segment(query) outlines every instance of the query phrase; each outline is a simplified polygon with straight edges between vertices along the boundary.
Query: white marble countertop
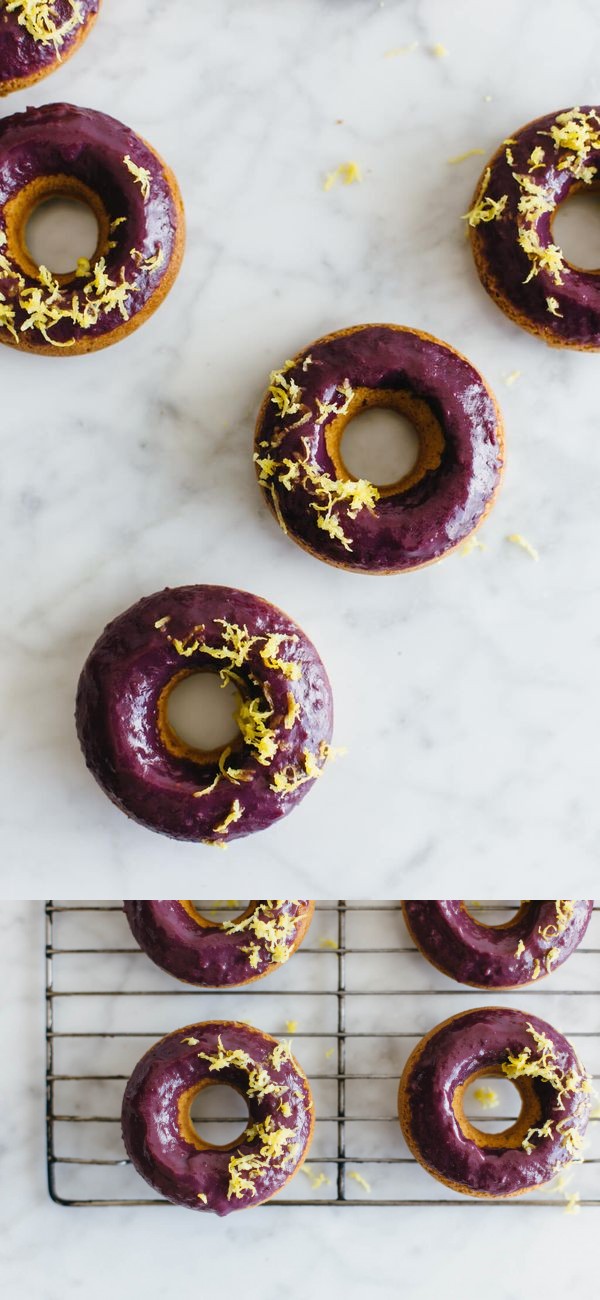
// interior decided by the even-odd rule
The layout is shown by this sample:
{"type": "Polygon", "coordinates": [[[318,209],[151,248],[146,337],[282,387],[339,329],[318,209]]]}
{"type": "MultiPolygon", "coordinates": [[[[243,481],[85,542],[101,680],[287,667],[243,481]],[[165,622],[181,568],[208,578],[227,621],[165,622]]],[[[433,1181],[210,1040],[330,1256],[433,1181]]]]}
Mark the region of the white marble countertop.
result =
{"type": "Polygon", "coordinates": [[[464,893],[492,892],[499,876],[511,892],[564,889],[564,867],[576,868],[579,892],[590,892],[597,875],[598,561],[600,542],[597,357],[550,350],[509,323],[479,287],[461,223],[482,158],[451,167],[447,159],[473,147],[489,152],[518,125],[545,111],[600,99],[597,59],[598,15],[592,0],[490,6],[466,0],[174,0],[105,0],[100,22],[75,59],[31,92],[8,99],[4,112],[59,98],[109,111],[143,133],[171,163],[180,180],[187,206],[190,239],[182,275],[161,312],[131,338],[102,354],[59,362],[2,349],[3,438],[2,537],[3,581],[3,893],[57,892],[155,894],[172,878],[178,892],[193,893],[201,871],[217,869],[234,894],[260,869],[260,892],[365,893],[365,862],[371,892],[437,893],[459,878],[464,893]],[[314,639],[330,672],[336,701],[336,742],[349,750],[288,821],[219,855],[197,846],[172,843],[132,825],[112,807],[85,772],[72,726],[74,692],[81,663],[107,619],[161,586],[196,581],[225,583],[253,590],[287,609],[314,639]],[[504,489],[480,536],[486,547],[413,575],[374,579],[334,571],[293,547],[273,523],[257,492],[251,458],[252,422],[270,369],[323,332],[371,319],[411,324],[437,334],[470,356],[499,394],[507,424],[508,460],[504,489]],[[361,164],[363,184],[323,190],[324,175],[349,158],[361,164]],[[539,550],[539,563],[505,540],[516,531],[539,550]]]}
{"type": "MultiPolygon", "coordinates": [[[[304,1295],[395,1298],[400,1291],[415,1300],[485,1294],[490,1300],[521,1300],[551,1282],[553,1294],[592,1294],[597,1267],[597,1209],[566,1215],[563,1208],[520,1205],[430,1208],[260,1209],[217,1220],[168,1207],[66,1208],[52,1203],[46,1193],[44,1145],[44,1016],[43,911],[41,903],[9,903],[0,913],[0,975],[6,994],[0,1007],[0,1027],[4,1044],[0,1120],[0,1274],[4,1294],[35,1300],[103,1300],[107,1294],[151,1300],[231,1293],[257,1278],[267,1300],[300,1300],[304,1295]]],[[[95,987],[166,989],[169,981],[141,955],[107,958],[95,973],[95,987]]],[[[569,1016],[569,1030],[583,1024],[585,997],[576,1013],[560,995],[573,979],[576,960],[581,987],[585,987],[585,955],[578,956],[548,981],[543,994],[543,1015],[569,1016]]],[[[118,1112],[118,1088],[99,1095],[93,1084],[63,1085],[55,1104],[80,1114],[118,1112]]],[[[62,1153],[84,1150],[83,1128],[93,1128],[96,1155],[111,1155],[119,1139],[116,1125],[76,1125],[57,1137],[62,1153]]],[[[127,946],[128,934],[123,920],[80,916],[77,925],[81,946],[109,939],[127,946]]],[[[161,995],[138,1010],[142,1027],[173,1028],[181,1008],[161,995]]],[[[404,960],[404,977],[438,991],[448,984],[415,953],[404,960]]],[[[84,986],[82,958],[69,957],[55,967],[55,988],[84,986]]],[[[96,996],[89,1017],[113,1027],[123,1012],[96,996]]],[[[299,956],[271,980],[294,990],[295,971],[305,971],[312,958],[299,956]]],[[[269,1016],[278,1004],[278,1014],[303,1016],[306,1030],[309,1007],[269,997],[269,1016]]],[[[121,1171],[127,1194],[144,1195],[147,1190],[131,1171],[121,1171]]],[[[94,1038],[87,1073],[102,1072],[107,1065],[94,1038]]],[[[367,1171],[374,1195],[379,1194],[386,1171],[377,1165],[367,1171]]],[[[124,1047],[131,1064],[147,1044],[129,1040],[124,1047]]],[[[64,1002],[59,1012],[62,1026],[82,1014],[64,1002]]],[[[306,1041],[299,1033],[295,1050],[308,1067],[306,1041]]],[[[56,941],[73,944],[73,932],[62,928],[56,941]]],[[[432,1180],[419,1170],[418,1195],[432,1180]]],[[[315,933],[327,933],[327,920],[315,919],[315,933]]],[[[520,996],[520,1005],[526,1006],[539,992],[520,996]]],[[[98,1187],[106,1170],[91,1171],[98,1187]]],[[[390,1131],[394,1152],[402,1141],[390,1131]]],[[[585,1171],[579,1168],[574,1175],[576,1186],[585,1171]]],[[[434,997],[428,1014],[436,1014],[434,997]]],[[[595,1070],[600,1062],[585,1060],[595,1070]]]]}

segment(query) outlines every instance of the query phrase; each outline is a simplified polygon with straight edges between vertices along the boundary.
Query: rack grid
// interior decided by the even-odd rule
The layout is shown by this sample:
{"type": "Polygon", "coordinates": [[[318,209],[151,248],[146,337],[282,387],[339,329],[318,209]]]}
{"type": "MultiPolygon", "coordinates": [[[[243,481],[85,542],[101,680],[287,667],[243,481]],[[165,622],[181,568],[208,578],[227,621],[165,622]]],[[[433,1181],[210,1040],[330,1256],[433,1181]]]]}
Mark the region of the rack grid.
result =
{"type": "MultiPolygon", "coordinates": [[[[573,1041],[594,1079],[600,1080],[600,905],[596,905],[584,943],[554,975],[529,989],[490,994],[460,986],[440,975],[417,951],[405,930],[400,903],[334,901],[317,903],[311,931],[293,959],[267,978],[245,988],[204,991],[180,984],[156,968],[134,943],[119,902],[46,902],[46,1121],[48,1188],[52,1200],[66,1206],[145,1206],[170,1204],[156,1195],[143,1196],[145,1186],[125,1156],[120,1134],[120,1096],[136,1061],[152,1042],[179,1026],[209,1018],[246,1019],[278,1037],[285,1036],[285,1014],[290,1015],[295,1052],[311,1080],[315,1098],[316,1132],[305,1181],[301,1170],[281,1194],[259,1208],[314,1206],[411,1206],[482,1205],[490,1202],[445,1191],[417,1164],[404,1145],[395,1108],[397,1085],[406,1058],[422,1034],[443,1018],[468,1006],[511,1003],[541,1015],[573,1041]],[[369,1173],[370,1191],[359,1180],[369,1173]]],[[[578,1191],[582,1207],[600,1206],[600,1114],[591,1120],[585,1160],[575,1168],[569,1191],[578,1191]]],[[[471,1121],[500,1130],[512,1122],[510,1085],[499,1083],[501,1113],[474,1110],[471,1121]]],[[[564,1195],[551,1191],[492,1203],[509,1207],[565,1205],[564,1195]]],[[[495,914],[491,925],[517,909],[517,902],[468,904],[472,912],[495,914]]],[[[202,1120],[204,1130],[213,1126],[212,1140],[224,1140],[219,1127],[239,1117],[218,1112],[202,1120]]],[[[220,913],[239,915],[245,904],[217,904],[220,913]]],[[[209,903],[197,904],[202,911],[217,910],[209,903]]]]}

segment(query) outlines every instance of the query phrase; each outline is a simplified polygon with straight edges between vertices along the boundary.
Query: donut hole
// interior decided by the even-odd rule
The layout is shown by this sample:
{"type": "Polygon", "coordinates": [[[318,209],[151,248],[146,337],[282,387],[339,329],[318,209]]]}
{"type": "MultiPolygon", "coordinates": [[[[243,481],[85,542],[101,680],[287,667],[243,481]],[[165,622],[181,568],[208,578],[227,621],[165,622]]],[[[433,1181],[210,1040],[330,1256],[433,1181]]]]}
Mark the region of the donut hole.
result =
{"type": "Polygon", "coordinates": [[[345,465],[351,477],[358,479],[365,479],[380,488],[399,482],[413,470],[419,457],[420,441],[418,432],[408,418],[395,411],[381,408],[373,408],[364,411],[349,422],[344,431],[340,451],[345,465]]]}
{"type": "Polygon", "coordinates": [[[600,271],[600,186],[584,186],[574,187],[556,210],[552,223],[552,239],[561,249],[565,260],[573,269],[600,271]]]}
{"type": "Polygon", "coordinates": [[[539,1125],[541,1120],[540,1102],[531,1079],[525,1077],[514,1081],[507,1078],[500,1067],[496,1068],[489,1067],[475,1072],[461,1085],[454,1090],[453,1109],[459,1125],[464,1136],[484,1148],[503,1146],[519,1148],[531,1127],[539,1125]]]}
{"type": "Polygon", "coordinates": [[[232,1085],[207,1081],[196,1093],[192,1099],[189,1111],[189,1122],[195,1134],[203,1145],[219,1149],[225,1149],[237,1145],[249,1124],[249,1113],[246,1099],[232,1085]]]}
{"type": "Polygon", "coordinates": [[[250,900],[241,901],[237,900],[190,900],[186,905],[186,909],[200,922],[204,922],[212,926],[224,926],[238,921],[247,916],[254,907],[250,900]]]}
{"type": "Polygon", "coordinates": [[[212,761],[219,756],[225,747],[238,745],[241,738],[235,719],[241,700],[240,693],[231,682],[223,686],[217,673],[196,671],[180,673],[169,688],[163,703],[166,707],[159,707],[159,727],[162,720],[163,739],[172,753],[202,761],[212,761]]]}
{"type": "Polygon", "coordinates": [[[445,439],[441,424],[428,402],[403,389],[358,389],[354,391],[347,410],[328,425],[325,436],[326,446],[337,478],[344,480],[365,479],[379,489],[381,496],[407,491],[421,481],[425,475],[438,469],[445,449],[445,439]]]}
{"type": "Polygon", "coordinates": [[[98,247],[100,234],[98,218],[90,206],[82,200],[58,197],[44,200],[35,207],[27,219],[24,232],[25,245],[32,260],[38,267],[44,266],[55,275],[68,275],[75,271],[80,260],[92,261],[98,247]]]}
{"type": "Polygon", "coordinates": [[[463,908],[472,920],[482,927],[493,929],[499,929],[511,926],[523,915],[526,905],[523,900],[513,901],[485,901],[463,900],[463,908]]]}

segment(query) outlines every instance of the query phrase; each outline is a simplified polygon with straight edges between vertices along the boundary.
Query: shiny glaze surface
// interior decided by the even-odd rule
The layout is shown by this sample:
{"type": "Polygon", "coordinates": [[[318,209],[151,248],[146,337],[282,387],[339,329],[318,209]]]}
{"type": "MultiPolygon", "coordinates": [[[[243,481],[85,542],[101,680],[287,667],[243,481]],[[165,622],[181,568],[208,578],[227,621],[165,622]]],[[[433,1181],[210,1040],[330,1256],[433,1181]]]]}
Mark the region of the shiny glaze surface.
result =
{"type": "Polygon", "coordinates": [[[462,900],[412,900],[403,902],[403,913],[412,936],[427,957],[446,974],[461,983],[478,987],[499,988],[517,987],[549,974],[566,960],[582,940],[592,914],[593,900],[576,900],[574,912],[565,929],[556,934],[556,904],[554,900],[527,902],[507,924],[497,927],[484,925],[468,913],[462,900]],[[552,957],[549,970],[546,964],[550,953],[552,957]],[[525,950],[517,953],[521,943],[525,945],[525,950]]]}
{"type": "MultiPolygon", "coordinates": [[[[257,978],[275,969],[273,957],[266,946],[247,929],[234,933],[228,928],[235,921],[200,925],[179,900],[126,900],[124,904],[125,914],[133,934],[140,946],[157,965],[179,979],[199,986],[212,987],[235,986],[257,978]],[[260,953],[257,965],[251,965],[249,945],[258,942],[260,953]]],[[[311,905],[309,900],[275,900],[250,904],[253,910],[261,909],[261,919],[267,921],[282,915],[296,919],[298,924],[285,943],[290,955],[311,905]]]]}
{"type": "MultiPolygon", "coordinates": [[[[310,447],[311,459],[320,471],[335,478],[335,468],[326,446],[328,419],[318,423],[318,404],[339,401],[338,386],[347,381],[352,389],[402,390],[426,402],[440,422],[445,442],[441,464],[413,486],[379,498],[373,512],[363,508],[353,520],[345,509],[340,510],[344,531],[352,544],[351,552],[317,526],[315,510],[311,508],[310,488],[275,486],[279,508],[289,534],[310,550],[334,564],[368,572],[400,571],[433,561],[466,538],[484,514],[499,482],[503,460],[498,413],[492,396],[476,368],[442,341],[414,331],[388,325],[366,325],[320,340],[302,352],[284,378],[296,381],[302,390],[302,406],[310,411],[310,420],[293,430],[297,415],[282,417],[272,401],[265,400],[256,429],[256,453],[281,460],[304,454],[303,439],[310,447]]],[[[264,489],[266,504],[273,505],[270,491],[264,489]]]]}
{"type": "Polygon", "coordinates": [[[277,1070],[269,1059],[278,1041],[249,1025],[236,1022],[214,1021],[191,1025],[176,1031],[156,1043],[137,1064],[125,1089],[122,1110],[122,1131],[126,1150],[137,1170],[155,1190],[175,1203],[221,1216],[255,1205],[275,1194],[296,1170],[310,1141],[313,1124],[312,1099],[308,1081],[293,1058],[284,1060],[277,1070]],[[278,1129],[285,1129],[299,1149],[283,1169],[278,1160],[271,1160],[253,1181],[255,1193],[247,1189],[241,1197],[228,1196],[230,1157],[260,1154],[260,1138],[246,1139],[247,1129],[233,1149],[212,1148],[199,1150],[182,1132],[179,1105],[186,1092],[203,1082],[231,1085],[247,1099],[250,1124],[271,1123],[278,1129]],[[248,1095],[249,1071],[233,1063],[211,1072],[209,1063],[198,1056],[202,1052],[212,1055],[219,1052],[219,1038],[225,1050],[246,1052],[256,1066],[264,1069],[278,1090],[259,1099],[248,1095]],[[283,1100],[290,1107],[290,1116],[283,1116],[280,1107],[283,1100]],[[187,1038],[197,1039],[195,1043],[182,1041],[187,1038]]]}
{"type": "Polygon", "coordinates": [[[488,1007],[465,1012],[441,1024],[426,1040],[422,1051],[408,1062],[403,1080],[409,1135],[429,1171],[449,1183],[476,1194],[488,1196],[507,1196],[545,1183],[572,1158],[563,1142],[564,1127],[583,1135],[586,1131],[592,1095],[569,1091],[562,1099],[562,1108],[557,1105],[558,1093],[548,1082],[535,1078],[531,1081],[540,1104],[541,1122],[553,1121],[552,1135],[536,1139],[531,1153],[518,1146],[481,1147],[463,1133],[452,1104],[457,1089],[478,1072],[495,1071],[510,1054],[517,1055],[529,1048],[534,1057],[539,1054],[527,1025],[551,1039],[559,1068],[566,1076],[575,1069],[580,1076],[583,1070],[569,1042],[542,1019],[510,1008],[488,1007]]]}
{"type": "MultiPolygon", "coordinates": [[[[35,39],[19,21],[19,11],[5,12],[4,3],[0,3],[0,88],[2,83],[25,80],[50,69],[52,65],[58,66],[69,54],[73,45],[81,38],[82,31],[97,15],[101,0],[78,0],[82,20],[67,34],[57,50],[53,42],[45,43],[35,39]]],[[[51,5],[51,15],[58,27],[74,14],[71,5],[65,0],[55,0],[51,5]]]]}
{"type": "MultiPolygon", "coordinates": [[[[5,204],[17,197],[24,188],[39,178],[64,175],[83,183],[99,197],[111,222],[121,222],[110,233],[114,246],[105,251],[106,274],[117,286],[123,278],[132,287],[125,297],[124,308],[130,321],[141,312],[159,287],[168,270],[180,222],[172,187],[159,158],[135,132],[107,114],[62,103],[30,109],[0,120],[0,233],[5,227],[5,204]],[[148,198],[124,162],[126,156],[150,174],[148,198]],[[160,247],[163,257],[160,267],[147,268],[139,259],[152,259],[160,247]]],[[[117,306],[86,328],[66,318],[53,324],[48,334],[57,345],[94,339],[111,333],[125,322],[117,306]]],[[[15,309],[15,329],[18,335],[29,314],[16,297],[15,280],[0,265],[0,291],[15,309]]],[[[75,276],[62,286],[66,305],[75,292],[85,304],[85,279],[75,276]]],[[[40,289],[40,281],[21,267],[15,257],[11,264],[29,289],[40,289]]],[[[36,329],[28,331],[28,341],[45,342],[36,329]]],[[[1,250],[11,262],[10,249],[6,244],[1,250]]],[[[0,328],[0,339],[8,339],[6,330],[0,328]]]]}
{"type": "Polygon", "coordinates": [[[234,798],[239,798],[244,815],[228,829],[227,841],[263,829],[292,811],[315,782],[311,779],[290,793],[279,793],[270,788],[276,773],[301,763],[304,751],[317,753],[321,744],[330,742],[333,723],[333,703],[327,674],[314,646],[290,618],[260,597],[231,588],[205,585],[167,589],[142,599],[108,625],[92,649],[79,679],[76,708],[77,730],[88,768],[111,799],[128,815],[149,828],[178,839],[221,842],[223,838],[215,829],[229,813],[234,798]],[[184,639],[199,624],[204,625],[207,644],[219,646],[220,618],[246,627],[250,634],[260,636],[280,633],[289,638],[286,656],[300,666],[300,679],[292,683],[266,666],[255,651],[238,673],[246,679],[251,672],[272,697],[278,751],[269,767],[261,764],[241,737],[232,747],[231,765],[252,774],[241,786],[221,779],[215,789],[199,798],[193,795],[212,781],[219,769],[169,752],[157,731],[157,709],[161,693],[181,670],[217,671],[222,663],[197,653],[182,659],[155,623],[168,616],[171,635],[184,639]],[[283,725],[290,688],[300,709],[291,730],[283,725]]]}
{"type": "MultiPolygon", "coordinates": [[[[526,223],[519,209],[521,191],[514,174],[524,174],[543,187],[553,199],[554,210],[542,214],[533,224],[543,248],[553,244],[552,222],[555,210],[580,183],[567,168],[558,168],[569,152],[564,149],[556,150],[548,134],[563,109],[533,121],[514,133],[499,149],[490,162],[491,176],[484,192],[495,202],[507,196],[506,207],[497,219],[477,225],[471,232],[479,273],[485,286],[502,307],[522,325],[557,345],[595,349],[600,348],[600,279],[597,271],[581,269],[567,263],[562,284],[557,284],[549,270],[543,267],[530,280],[531,262],[517,240],[526,223]],[[529,171],[529,160],[535,147],[544,148],[545,160],[541,167],[529,171]],[[548,310],[547,298],[556,300],[558,316],[548,310]],[[507,144],[512,154],[513,163],[506,157],[507,144]]],[[[600,169],[600,148],[593,148],[585,156],[585,165],[600,169]]],[[[583,105],[582,112],[597,115],[600,129],[600,107],[583,105]]]]}

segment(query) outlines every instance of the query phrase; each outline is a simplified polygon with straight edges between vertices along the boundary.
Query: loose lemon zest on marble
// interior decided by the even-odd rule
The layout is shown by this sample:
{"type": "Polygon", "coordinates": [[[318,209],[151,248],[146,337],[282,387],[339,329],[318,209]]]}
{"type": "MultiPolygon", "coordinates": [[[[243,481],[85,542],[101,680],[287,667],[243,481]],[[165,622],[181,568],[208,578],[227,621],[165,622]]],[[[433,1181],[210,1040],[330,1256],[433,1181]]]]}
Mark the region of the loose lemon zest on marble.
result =
{"type": "Polygon", "coordinates": [[[432,46],[431,51],[434,57],[441,59],[447,57],[449,53],[448,49],[439,41],[432,46]]]}
{"type": "Polygon", "coordinates": [[[349,1171],[348,1177],[353,1180],[361,1186],[367,1194],[370,1194],[372,1189],[370,1185],[364,1177],[357,1171],[349,1171]]]}
{"type": "Polygon", "coordinates": [[[491,171],[489,167],[485,170],[482,180],[474,205],[462,218],[468,222],[469,226],[473,228],[482,223],[488,223],[499,218],[504,211],[508,200],[508,195],[503,195],[499,200],[494,200],[485,194],[491,175],[491,171]]]}
{"type": "Polygon", "coordinates": [[[18,22],[35,41],[43,45],[53,44],[58,56],[60,48],[68,36],[85,21],[80,0],[68,0],[72,14],[61,23],[57,21],[55,0],[6,0],[5,7],[7,14],[18,13],[18,22]]]}
{"type": "MultiPolygon", "coordinates": [[[[326,1050],[324,1054],[326,1059],[330,1059],[333,1055],[335,1050],[334,1047],[330,1047],[330,1048],[326,1050]]],[[[336,947],[337,949],[337,944],[336,947]]]]}
{"type": "Polygon", "coordinates": [[[556,921],[538,930],[543,938],[548,939],[556,938],[561,934],[565,932],[572,920],[575,912],[576,900],[556,900],[555,905],[556,921]]]}
{"type": "Polygon", "coordinates": [[[227,834],[230,826],[240,820],[244,810],[237,798],[233,803],[229,812],[219,825],[214,826],[214,833],[221,834],[227,834]]]}
{"type": "Polygon", "coordinates": [[[311,1165],[304,1163],[299,1171],[306,1176],[310,1181],[312,1190],[318,1190],[321,1186],[330,1185],[331,1181],[328,1176],[322,1172],[316,1173],[311,1165]]]}
{"type": "Polygon", "coordinates": [[[474,156],[481,155],[485,152],[482,148],[472,148],[460,154],[447,159],[447,163],[450,165],[454,165],[459,164],[474,156]]]}
{"type": "Polygon", "coordinates": [[[327,174],[323,183],[323,189],[328,192],[336,183],[339,178],[343,184],[348,185],[362,182],[362,174],[359,165],[354,161],[349,161],[341,164],[333,171],[327,174]]]}
{"type": "Polygon", "coordinates": [[[469,556],[474,550],[485,550],[486,547],[475,534],[471,534],[460,546],[460,554],[465,557],[469,556]]]}
{"type": "Polygon", "coordinates": [[[131,159],[130,155],[125,155],[123,162],[134,179],[140,186],[143,198],[146,200],[149,198],[151,186],[151,173],[145,168],[138,165],[131,159]]]}
{"type": "Polygon", "coordinates": [[[419,46],[419,41],[414,41],[407,44],[395,47],[392,48],[384,52],[384,58],[389,59],[414,52],[419,46]]]}
{"type": "Polygon", "coordinates": [[[519,370],[514,370],[506,375],[504,381],[507,386],[512,386],[521,376],[522,372],[519,370]]]}
{"type": "Polygon", "coordinates": [[[294,1034],[298,1031],[299,1025],[296,1020],[287,1020],[286,1023],[286,1029],[290,1034],[294,1034]]]}
{"type": "Polygon", "coordinates": [[[337,951],[338,947],[337,941],[333,939],[328,937],[324,937],[319,940],[319,945],[321,948],[334,950],[337,951]]]}
{"type": "Polygon", "coordinates": [[[579,1192],[574,1192],[566,1198],[566,1203],[564,1213],[572,1215],[578,1213],[580,1210],[580,1204],[581,1198],[579,1192]]]}
{"type": "Polygon", "coordinates": [[[539,560],[539,553],[536,549],[524,536],[519,533],[513,533],[506,536],[507,541],[519,547],[523,550],[535,561],[539,560]]]}
{"type": "Polygon", "coordinates": [[[476,1101],[485,1109],[491,1109],[496,1108],[499,1104],[499,1098],[494,1089],[490,1088],[479,1087],[474,1090],[473,1095],[476,1101]]]}
{"type": "Polygon", "coordinates": [[[516,958],[520,957],[526,950],[525,942],[521,939],[520,939],[514,954],[516,958]]]}

